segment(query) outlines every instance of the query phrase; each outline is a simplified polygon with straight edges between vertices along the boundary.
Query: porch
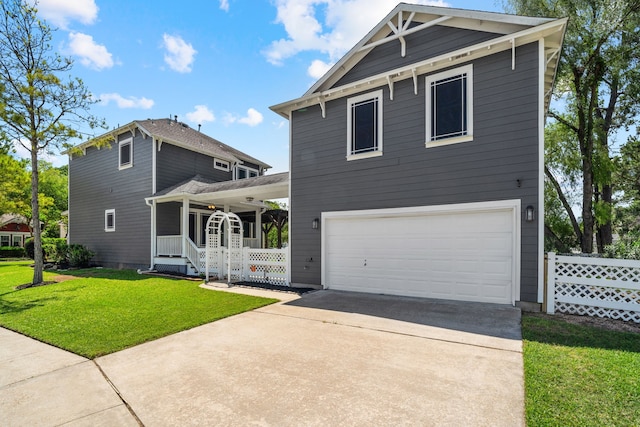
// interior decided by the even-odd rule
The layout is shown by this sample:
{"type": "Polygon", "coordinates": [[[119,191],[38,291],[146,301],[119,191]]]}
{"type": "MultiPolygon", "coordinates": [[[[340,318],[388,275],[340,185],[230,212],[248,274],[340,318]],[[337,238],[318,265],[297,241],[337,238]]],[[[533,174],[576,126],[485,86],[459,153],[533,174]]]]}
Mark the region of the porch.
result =
{"type": "Polygon", "coordinates": [[[197,176],[178,185],[159,192],[146,200],[151,209],[151,269],[159,271],[170,271],[195,276],[204,275],[222,280],[247,281],[280,285],[288,285],[289,258],[287,249],[264,249],[263,228],[263,214],[270,208],[263,201],[288,198],[288,172],[239,180],[213,183],[197,176]],[[219,230],[213,231],[207,229],[207,223],[212,216],[221,213],[236,217],[239,226],[234,228],[222,223],[219,230]],[[216,246],[207,245],[210,233],[219,233],[216,246]],[[225,243],[233,233],[235,241],[231,253],[225,243]],[[230,256],[234,259],[233,268],[228,261],[230,256]]]}

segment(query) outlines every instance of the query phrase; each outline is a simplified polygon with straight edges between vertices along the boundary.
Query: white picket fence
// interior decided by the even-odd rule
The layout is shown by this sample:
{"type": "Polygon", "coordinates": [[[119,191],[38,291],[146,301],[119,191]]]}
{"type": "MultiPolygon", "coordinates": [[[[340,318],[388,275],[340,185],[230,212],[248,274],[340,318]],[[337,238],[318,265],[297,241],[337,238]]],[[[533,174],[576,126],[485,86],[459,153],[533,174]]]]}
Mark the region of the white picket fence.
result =
{"type": "Polygon", "coordinates": [[[640,323],[640,261],[572,256],[559,256],[554,253],[548,253],[546,312],[552,314],[556,312],[610,318],[640,323]]]}

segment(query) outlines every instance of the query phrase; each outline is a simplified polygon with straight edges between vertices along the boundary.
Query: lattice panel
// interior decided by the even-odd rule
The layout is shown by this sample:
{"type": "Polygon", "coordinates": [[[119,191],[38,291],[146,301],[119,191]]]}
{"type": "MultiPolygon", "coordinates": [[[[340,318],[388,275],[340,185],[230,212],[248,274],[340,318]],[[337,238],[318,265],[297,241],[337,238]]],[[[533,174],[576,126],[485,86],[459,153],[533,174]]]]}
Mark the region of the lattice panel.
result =
{"type": "Polygon", "coordinates": [[[613,309],[598,307],[588,306],[576,304],[556,302],[555,305],[556,312],[564,313],[568,314],[585,315],[597,317],[608,318],[626,321],[630,321],[640,323],[640,311],[633,311],[613,309]]]}
{"type": "Polygon", "coordinates": [[[556,275],[568,276],[582,278],[610,280],[618,280],[634,282],[640,282],[640,268],[629,266],[592,265],[579,263],[565,263],[557,262],[555,270],[556,275]]]}
{"type": "Polygon", "coordinates": [[[563,296],[587,299],[592,301],[637,304],[640,312],[640,290],[635,290],[595,286],[590,286],[558,282],[556,284],[556,299],[563,299],[557,296],[563,296]]]}
{"type": "Polygon", "coordinates": [[[248,263],[262,263],[266,262],[273,263],[286,263],[286,253],[282,252],[261,252],[249,251],[248,258],[248,263]]]}
{"type": "Polygon", "coordinates": [[[265,283],[277,285],[287,285],[287,275],[286,266],[282,265],[257,265],[251,264],[248,271],[245,272],[245,276],[247,281],[259,283],[265,283]]]}

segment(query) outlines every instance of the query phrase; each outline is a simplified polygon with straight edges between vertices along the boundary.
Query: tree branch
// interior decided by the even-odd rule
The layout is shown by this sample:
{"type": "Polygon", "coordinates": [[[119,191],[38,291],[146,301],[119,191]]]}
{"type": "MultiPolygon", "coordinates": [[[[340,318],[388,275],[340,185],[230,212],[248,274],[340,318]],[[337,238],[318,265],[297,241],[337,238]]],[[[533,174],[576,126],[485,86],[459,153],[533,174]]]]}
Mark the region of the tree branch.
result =
{"type": "Polygon", "coordinates": [[[545,164],[545,174],[548,178],[552,184],[556,191],[560,200],[568,215],[575,233],[579,241],[583,241],[582,240],[583,233],[577,220],[564,194],[560,185],[557,180],[547,166],[545,164]]]}

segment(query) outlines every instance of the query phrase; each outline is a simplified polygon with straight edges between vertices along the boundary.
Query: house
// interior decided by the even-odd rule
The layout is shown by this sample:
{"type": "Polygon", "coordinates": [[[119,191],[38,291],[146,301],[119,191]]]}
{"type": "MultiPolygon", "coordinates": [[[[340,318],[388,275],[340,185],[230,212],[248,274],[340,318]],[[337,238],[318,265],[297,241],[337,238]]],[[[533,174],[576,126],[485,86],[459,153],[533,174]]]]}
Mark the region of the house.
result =
{"type": "Polygon", "coordinates": [[[330,289],[518,305],[524,306],[543,302],[543,173],[544,125],[567,21],[400,3],[301,97],[270,107],[290,122],[290,239],[292,284],[315,285],[330,289]]]}
{"type": "Polygon", "coordinates": [[[23,215],[9,214],[2,214],[0,217],[0,247],[7,247],[11,246],[18,247],[24,247],[25,240],[29,238],[33,233],[28,220],[23,215]]]}
{"type": "Polygon", "coordinates": [[[288,173],[265,175],[269,165],[202,133],[175,119],[148,119],[134,121],[69,150],[69,215],[68,242],[84,245],[96,253],[93,262],[109,267],[159,270],[193,274],[203,274],[207,222],[212,213],[220,211],[229,215],[242,214],[243,219],[238,230],[242,235],[241,246],[261,247],[261,214],[267,207],[262,200],[288,197],[288,173]],[[97,142],[110,137],[111,148],[102,148],[97,142]]]}

